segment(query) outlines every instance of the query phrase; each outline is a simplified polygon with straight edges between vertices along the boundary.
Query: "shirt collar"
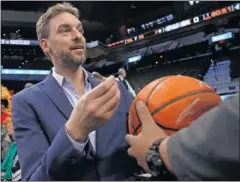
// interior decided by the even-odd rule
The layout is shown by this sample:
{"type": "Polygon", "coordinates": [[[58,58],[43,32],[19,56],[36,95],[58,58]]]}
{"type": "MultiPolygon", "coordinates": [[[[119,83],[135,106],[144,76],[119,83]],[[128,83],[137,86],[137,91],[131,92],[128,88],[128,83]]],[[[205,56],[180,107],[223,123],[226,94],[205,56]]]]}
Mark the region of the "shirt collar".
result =
{"type": "Polygon", "coordinates": [[[124,80],[124,78],[119,75],[119,78],[122,80],[124,80]]]}
{"type": "MultiPolygon", "coordinates": [[[[65,82],[67,82],[71,81],[71,79],[66,77],[64,77],[61,75],[57,73],[56,74],[55,68],[53,68],[52,75],[56,80],[60,86],[63,86],[65,82]]],[[[83,68],[82,68],[85,78],[85,82],[86,84],[89,83],[88,78],[89,77],[87,71],[83,68]]]]}

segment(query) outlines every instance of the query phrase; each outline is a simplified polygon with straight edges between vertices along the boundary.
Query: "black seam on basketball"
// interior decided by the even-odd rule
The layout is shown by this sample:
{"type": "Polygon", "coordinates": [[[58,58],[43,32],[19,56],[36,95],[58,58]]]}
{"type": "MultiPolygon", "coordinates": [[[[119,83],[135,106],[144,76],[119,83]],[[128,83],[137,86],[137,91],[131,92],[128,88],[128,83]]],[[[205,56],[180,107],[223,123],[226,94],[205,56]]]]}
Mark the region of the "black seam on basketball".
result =
{"type": "Polygon", "coordinates": [[[146,102],[146,106],[148,106],[149,102],[149,100],[153,92],[158,85],[170,77],[172,76],[170,76],[166,77],[166,78],[161,80],[153,87],[148,96],[146,102]]]}
{"type": "Polygon", "coordinates": [[[130,128],[131,126],[134,131],[135,129],[135,128],[132,122],[133,121],[128,120],[127,128],[127,132],[129,135],[130,131],[130,128]]]}
{"type": "Polygon", "coordinates": [[[133,135],[136,135],[138,130],[142,125],[141,122],[136,128],[133,133],[133,135]]]}
{"type": "Polygon", "coordinates": [[[169,105],[175,102],[180,101],[180,100],[190,96],[196,95],[202,93],[215,93],[215,91],[205,90],[201,90],[199,91],[193,92],[185,94],[173,99],[166,103],[154,110],[151,114],[153,116],[160,111],[169,105]]]}
{"type": "MultiPolygon", "coordinates": [[[[146,105],[147,107],[148,105],[148,103],[151,96],[156,87],[161,83],[170,77],[172,76],[167,76],[166,78],[161,80],[157,83],[156,84],[152,89],[149,94],[145,103],[146,105]]],[[[142,125],[142,124],[138,116],[136,108],[136,103],[134,108],[135,110],[136,116],[139,122],[139,125],[135,128],[133,125],[132,123],[132,125],[134,130],[133,133],[133,135],[136,135],[138,130],[142,125]]]]}
{"type": "MultiPolygon", "coordinates": [[[[165,129],[173,131],[179,131],[180,129],[175,128],[171,128],[161,125],[159,121],[157,120],[155,120],[156,124],[160,127],[164,129],[165,129]]],[[[213,108],[213,105],[209,105],[211,106],[206,107],[205,106],[202,110],[207,110],[213,108]],[[208,109],[206,109],[206,108],[207,108],[208,109]]],[[[201,111],[201,110],[200,110],[200,111],[201,111]]]]}
{"type": "Polygon", "coordinates": [[[179,131],[181,129],[171,128],[161,125],[158,121],[155,120],[155,123],[160,127],[163,129],[174,131],[179,131]]]}
{"type": "Polygon", "coordinates": [[[135,128],[131,120],[130,122],[133,129],[134,131],[135,129],[135,128]]]}
{"type": "Polygon", "coordinates": [[[138,116],[136,108],[137,104],[136,102],[134,109],[135,109],[136,116],[138,121],[139,121],[139,125],[135,128],[133,134],[135,135],[136,134],[138,129],[139,129],[139,126],[140,128],[142,124],[138,116]]]}

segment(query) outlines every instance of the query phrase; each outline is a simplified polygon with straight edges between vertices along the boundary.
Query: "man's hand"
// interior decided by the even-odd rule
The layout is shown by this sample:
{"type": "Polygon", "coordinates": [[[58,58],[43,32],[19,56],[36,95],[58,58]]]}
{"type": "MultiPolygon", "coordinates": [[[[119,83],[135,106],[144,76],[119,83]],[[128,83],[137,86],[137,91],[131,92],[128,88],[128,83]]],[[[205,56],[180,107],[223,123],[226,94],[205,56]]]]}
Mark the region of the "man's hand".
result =
{"type": "Polygon", "coordinates": [[[105,124],[114,113],[116,110],[120,101],[120,92],[117,84],[115,80],[114,76],[110,76],[92,90],[82,96],[74,109],[66,125],[66,129],[69,135],[75,140],[81,142],[85,141],[89,133],[101,126],[105,124]]]}
{"type": "Polygon", "coordinates": [[[146,170],[146,172],[149,172],[148,166],[146,160],[146,154],[149,148],[152,144],[154,142],[159,139],[168,137],[167,136],[167,134],[156,124],[148,110],[148,109],[144,103],[140,101],[141,102],[137,102],[136,107],[137,114],[142,124],[142,132],[136,136],[131,135],[127,135],[126,138],[127,143],[131,146],[128,150],[128,154],[133,157],[137,160],[139,166],[140,166],[146,170]]]}
{"type": "Polygon", "coordinates": [[[102,82],[107,78],[103,76],[100,74],[101,73],[96,72],[92,72],[93,77],[99,81],[102,82]]]}

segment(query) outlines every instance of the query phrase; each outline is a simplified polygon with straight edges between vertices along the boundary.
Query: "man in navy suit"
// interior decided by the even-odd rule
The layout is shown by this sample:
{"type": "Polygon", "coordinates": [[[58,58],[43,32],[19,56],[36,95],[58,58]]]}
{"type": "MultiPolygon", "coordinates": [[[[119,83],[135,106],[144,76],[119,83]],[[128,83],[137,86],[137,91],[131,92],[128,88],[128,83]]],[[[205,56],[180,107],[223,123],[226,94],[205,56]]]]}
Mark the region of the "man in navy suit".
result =
{"type": "Polygon", "coordinates": [[[139,169],[135,159],[128,156],[127,151],[128,146],[125,140],[125,136],[127,133],[127,117],[129,108],[132,102],[132,97],[122,84],[116,82],[113,76],[107,78],[101,83],[92,77],[92,75],[80,66],[86,61],[86,44],[82,25],[78,18],[78,10],[68,3],[63,3],[50,7],[39,19],[36,26],[38,39],[42,50],[51,60],[54,66],[54,69],[51,75],[47,76],[45,80],[31,87],[25,89],[13,97],[13,104],[12,113],[17,146],[22,172],[22,179],[38,181],[63,180],[133,180],[132,175],[139,169]]]}

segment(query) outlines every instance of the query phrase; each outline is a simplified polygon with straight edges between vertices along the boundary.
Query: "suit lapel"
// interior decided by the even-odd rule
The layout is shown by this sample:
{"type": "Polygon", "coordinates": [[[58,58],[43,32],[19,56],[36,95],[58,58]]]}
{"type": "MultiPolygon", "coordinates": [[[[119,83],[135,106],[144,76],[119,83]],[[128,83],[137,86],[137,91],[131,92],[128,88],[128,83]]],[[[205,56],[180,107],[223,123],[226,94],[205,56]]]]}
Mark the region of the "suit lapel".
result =
{"type": "Polygon", "coordinates": [[[43,90],[56,106],[59,110],[66,118],[67,119],[69,118],[73,109],[73,108],[67,97],[64,92],[64,91],[60,86],[52,75],[48,75],[45,80],[44,80],[40,86],[42,90],[43,90]]]}

